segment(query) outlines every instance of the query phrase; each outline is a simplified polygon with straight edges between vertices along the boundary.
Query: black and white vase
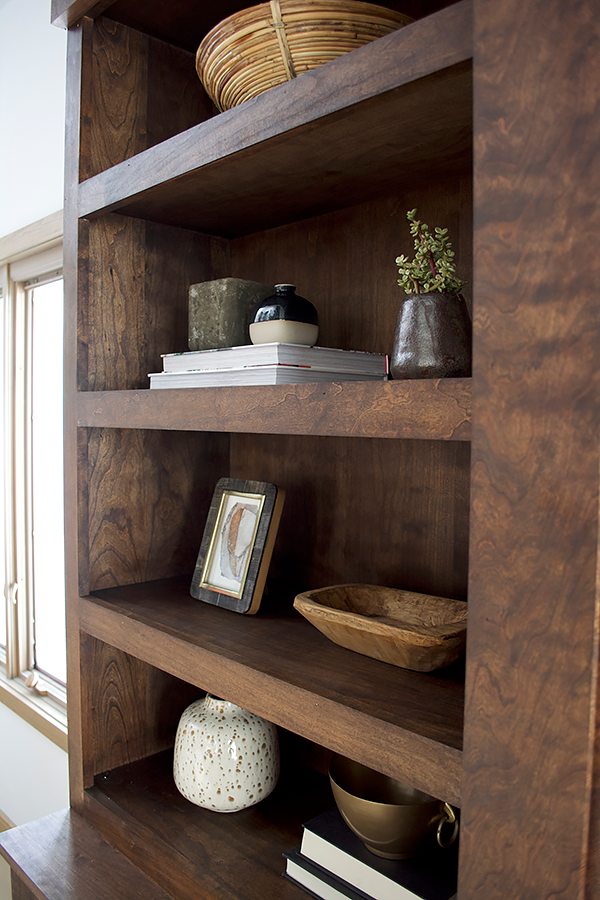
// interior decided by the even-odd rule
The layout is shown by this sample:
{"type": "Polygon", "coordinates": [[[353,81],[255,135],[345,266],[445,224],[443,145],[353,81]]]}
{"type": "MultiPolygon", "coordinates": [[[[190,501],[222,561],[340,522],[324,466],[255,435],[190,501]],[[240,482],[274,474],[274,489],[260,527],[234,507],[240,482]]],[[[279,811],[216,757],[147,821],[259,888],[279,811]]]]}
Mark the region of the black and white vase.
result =
{"type": "Polygon", "coordinates": [[[314,346],[319,332],[317,310],[311,302],[295,294],[295,285],[287,284],[276,284],[275,294],[262,301],[257,307],[250,328],[250,338],[253,344],[277,342],[314,346]]]}

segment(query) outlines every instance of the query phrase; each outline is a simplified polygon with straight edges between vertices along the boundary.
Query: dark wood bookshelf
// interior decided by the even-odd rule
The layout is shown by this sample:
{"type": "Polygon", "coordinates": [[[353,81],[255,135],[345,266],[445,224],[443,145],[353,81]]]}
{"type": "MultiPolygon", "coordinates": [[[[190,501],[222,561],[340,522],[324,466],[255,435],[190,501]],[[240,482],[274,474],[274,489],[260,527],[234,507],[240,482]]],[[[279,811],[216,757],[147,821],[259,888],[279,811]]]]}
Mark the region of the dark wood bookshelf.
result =
{"type": "Polygon", "coordinates": [[[360,203],[405,186],[431,170],[451,176],[470,172],[472,120],[471,29],[471,0],[463,0],[451,7],[340,58],[302,78],[283,85],[131,157],[83,181],[78,190],[78,211],[80,218],[111,211],[231,238],[360,203]],[[369,134],[369,151],[365,154],[364,135],[369,134]]]}
{"type": "Polygon", "coordinates": [[[220,115],[195,76],[194,52],[206,31],[245,1],[52,0],[52,20],[69,27],[65,231],[65,416],[69,718],[71,810],[1,836],[0,847],[13,866],[13,900],[130,898],[226,900],[305,896],[282,878],[281,848],[298,841],[302,817],[332,802],[323,772],[335,750],[462,807],[458,900],[599,900],[600,881],[597,724],[598,640],[597,617],[598,501],[597,307],[598,257],[588,236],[599,233],[597,93],[600,25],[594,0],[565,4],[555,0],[389,0],[417,20],[411,25],[220,115]],[[189,284],[230,276],[266,283],[291,282],[318,307],[321,345],[390,354],[400,302],[395,258],[413,249],[405,212],[415,207],[425,223],[448,227],[474,326],[473,379],[149,391],[147,374],[161,369],[161,354],[186,350],[189,284]],[[380,584],[469,601],[466,664],[422,676],[338,648],[292,611],[297,590],[350,582],[380,584]],[[306,765],[309,786],[285,779],[270,800],[232,819],[190,807],[173,789],[169,761],[179,714],[205,690],[221,695],[280,725],[284,770],[306,765]],[[269,573],[270,594],[256,618],[242,617],[192,600],[188,587],[215,484],[220,477],[251,479],[285,486],[286,500],[269,573]]]}

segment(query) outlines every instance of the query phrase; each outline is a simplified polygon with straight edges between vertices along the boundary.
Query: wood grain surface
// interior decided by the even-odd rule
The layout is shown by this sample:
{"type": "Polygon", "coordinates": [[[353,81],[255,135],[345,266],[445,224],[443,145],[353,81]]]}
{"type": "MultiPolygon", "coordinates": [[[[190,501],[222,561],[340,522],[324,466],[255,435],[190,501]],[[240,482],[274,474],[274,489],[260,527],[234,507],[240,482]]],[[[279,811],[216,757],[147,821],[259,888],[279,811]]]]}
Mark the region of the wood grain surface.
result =
{"type": "Polygon", "coordinates": [[[368,382],[324,383],[232,388],[212,388],[160,391],[80,392],[75,399],[78,425],[96,427],[190,430],[309,435],[396,438],[430,440],[469,441],[471,436],[470,379],[449,379],[441,381],[368,382]]]}
{"type": "Polygon", "coordinates": [[[89,560],[89,589],[155,579],[193,570],[214,486],[228,467],[228,438],[224,435],[204,435],[200,433],[173,433],[145,431],[93,430],[89,437],[86,466],[81,473],[81,482],[86,488],[81,501],[89,500],[85,522],[87,533],[80,537],[80,553],[89,560]]]}
{"type": "Polygon", "coordinates": [[[227,274],[227,252],[219,240],[185,230],[161,227],[137,219],[111,215],[84,226],[85,240],[80,240],[81,268],[79,274],[79,345],[78,364],[80,389],[116,390],[148,387],[148,373],[162,369],[161,354],[181,345],[182,336],[188,333],[188,291],[191,284],[227,274]]]}
{"type": "Polygon", "coordinates": [[[81,645],[81,656],[83,672],[82,694],[85,778],[86,786],[90,787],[97,773],[137,760],[173,746],[178,721],[183,710],[199,696],[197,688],[89,636],[82,634],[81,645]]]}
{"type": "Polygon", "coordinates": [[[474,407],[471,560],[460,897],[471,900],[598,897],[598,878],[585,885],[591,823],[597,837],[598,807],[590,802],[591,779],[598,766],[593,758],[598,652],[596,580],[598,552],[598,307],[595,286],[600,275],[594,237],[599,227],[598,188],[600,19],[596,2],[496,2],[481,0],[475,6],[475,264],[474,407]]]}
{"type": "Polygon", "coordinates": [[[13,900],[82,900],[169,900],[168,895],[104,839],[100,833],[83,817],[71,810],[63,810],[0,835],[0,850],[9,860],[16,876],[13,880],[13,900]]]}
{"type": "Polygon", "coordinates": [[[92,23],[86,19],[85,28],[87,77],[83,81],[82,104],[82,135],[80,177],[83,181],[209,118],[213,113],[213,108],[195,73],[194,55],[100,16],[92,23]]]}
{"type": "MultiPolygon", "coordinates": [[[[66,95],[65,160],[65,194],[63,256],[64,302],[64,350],[63,375],[65,388],[64,403],[65,595],[66,606],[68,694],[69,786],[72,803],[81,800],[84,788],[82,760],[82,712],[80,702],[80,661],[79,657],[80,637],[76,610],[79,593],[80,576],[84,585],[89,585],[87,562],[83,562],[81,573],[78,564],[83,555],[78,555],[79,540],[83,536],[85,547],[87,539],[87,504],[80,506],[78,472],[86,442],[82,442],[77,428],[74,404],[70,402],[77,383],[78,331],[78,292],[79,242],[81,236],[85,245],[86,228],[80,226],[75,209],[79,176],[80,122],[82,79],[85,68],[84,29],[79,26],[71,29],[68,36],[66,95]],[[79,516],[79,511],[84,508],[83,521],[79,516]]],[[[86,267],[84,262],[81,277],[85,278],[86,267]]]]}
{"type": "Polygon", "coordinates": [[[240,897],[255,900],[272,897],[284,900],[302,900],[306,893],[280,876],[286,865],[281,855],[300,842],[303,823],[333,805],[328,779],[295,764],[283,766],[281,778],[274,792],[260,804],[232,815],[220,814],[194,806],[179,795],[172,778],[172,753],[164,753],[144,761],[100,776],[94,789],[89,792],[86,805],[87,812],[134,863],[143,866],[174,900],[185,900],[189,898],[240,897]],[[150,786],[147,792],[141,793],[134,788],[140,781],[150,786]],[[120,823],[127,823],[124,834],[120,823]]]}
{"type": "MultiPolygon", "coordinates": [[[[80,601],[81,627],[86,633],[181,679],[230,700],[294,733],[422,788],[460,806],[463,676],[460,664],[432,674],[413,673],[348,651],[330,642],[299,615],[291,612],[291,598],[285,598],[271,611],[248,617],[200,603],[189,596],[190,578],[110,589],[80,601]]],[[[90,670],[93,681],[103,673],[90,670]]]]}
{"type": "Polygon", "coordinates": [[[432,171],[471,172],[471,4],[464,0],[452,7],[357,50],[222,115],[216,116],[126,161],[82,184],[79,191],[80,216],[122,207],[129,214],[227,235],[242,234],[322,211],[328,205],[351,205],[372,196],[376,185],[384,193],[399,181],[409,186],[418,172],[426,178],[432,171]],[[364,134],[369,133],[369,153],[365,153],[364,134]]]}
{"type": "Polygon", "coordinates": [[[36,898],[36,894],[32,891],[28,887],[13,869],[11,872],[11,900],[33,900],[36,898]]]}
{"type": "Polygon", "coordinates": [[[231,439],[231,477],[251,477],[261,481],[269,479],[286,488],[286,506],[280,525],[271,566],[270,579],[302,590],[349,582],[378,584],[458,599],[466,599],[470,454],[468,444],[456,442],[397,442],[303,437],[234,435],[231,439]]]}

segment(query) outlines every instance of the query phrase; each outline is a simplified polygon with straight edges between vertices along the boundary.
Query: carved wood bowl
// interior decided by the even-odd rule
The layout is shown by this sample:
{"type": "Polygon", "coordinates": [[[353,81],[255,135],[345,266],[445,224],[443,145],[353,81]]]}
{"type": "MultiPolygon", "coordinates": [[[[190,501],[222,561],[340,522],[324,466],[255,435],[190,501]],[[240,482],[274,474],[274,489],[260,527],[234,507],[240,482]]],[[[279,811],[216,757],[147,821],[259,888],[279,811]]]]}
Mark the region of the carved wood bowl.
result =
{"type": "Polygon", "coordinates": [[[379,586],[360,584],[345,584],[304,592],[295,598],[293,607],[328,638],[339,645],[359,653],[400,667],[427,673],[450,664],[463,654],[466,642],[467,604],[459,601],[379,586]]]}

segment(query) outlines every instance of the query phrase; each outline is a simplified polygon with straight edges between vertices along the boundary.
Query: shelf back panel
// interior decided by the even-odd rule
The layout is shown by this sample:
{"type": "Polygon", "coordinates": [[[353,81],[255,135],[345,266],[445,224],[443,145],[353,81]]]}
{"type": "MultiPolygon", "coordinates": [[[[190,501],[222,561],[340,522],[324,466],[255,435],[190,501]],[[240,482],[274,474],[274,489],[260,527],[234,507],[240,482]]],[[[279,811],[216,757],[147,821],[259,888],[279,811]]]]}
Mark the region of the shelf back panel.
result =
{"type": "Polygon", "coordinates": [[[286,489],[286,500],[270,570],[271,577],[292,600],[295,591],[342,583],[370,583],[465,600],[467,586],[470,453],[469,444],[463,442],[358,440],[304,437],[231,435],[232,477],[251,478],[275,483],[286,489]]]}

